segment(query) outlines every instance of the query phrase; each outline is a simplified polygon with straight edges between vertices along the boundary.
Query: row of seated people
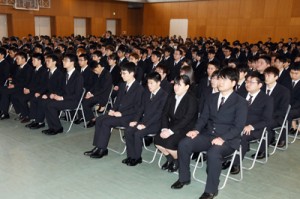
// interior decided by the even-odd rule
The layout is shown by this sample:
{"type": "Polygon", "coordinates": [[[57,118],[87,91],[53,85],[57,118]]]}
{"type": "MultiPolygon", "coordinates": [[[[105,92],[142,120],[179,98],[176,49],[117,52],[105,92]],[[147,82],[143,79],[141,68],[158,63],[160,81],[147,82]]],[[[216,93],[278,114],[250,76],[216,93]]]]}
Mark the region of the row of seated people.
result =
{"type": "MultiPolygon", "coordinates": [[[[190,154],[199,151],[208,151],[208,165],[214,165],[208,173],[208,180],[203,198],[208,195],[213,197],[217,194],[218,180],[222,166],[219,156],[223,157],[231,153],[240,146],[240,133],[244,132],[241,141],[243,158],[251,140],[259,138],[265,126],[271,129],[268,133],[273,134],[272,127],[273,119],[276,126],[285,115],[288,105],[299,114],[298,106],[299,90],[297,84],[299,79],[300,65],[292,66],[290,74],[292,78],[290,90],[276,82],[279,75],[279,69],[274,67],[267,67],[263,75],[258,71],[250,72],[245,79],[247,95],[241,96],[236,92],[232,92],[236,89],[236,84],[239,80],[237,70],[227,67],[215,73],[218,78],[212,78],[211,85],[218,85],[210,91],[218,94],[208,95],[202,112],[196,124],[198,113],[196,96],[188,91],[190,87],[190,79],[186,74],[174,79],[174,93],[168,99],[160,92],[160,86],[154,87],[151,85],[160,83],[161,79],[154,74],[149,76],[148,83],[149,90],[143,95],[142,87],[135,80],[134,75],[135,69],[126,64],[121,69],[124,83],[120,88],[114,107],[105,115],[97,118],[93,143],[94,149],[83,153],[92,158],[101,158],[109,153],[107,147],[112,127],[121,126],[126,126],[125,134],[127,150],[127,158],[121,162],[130,166],[135,166],[142,162],[142,139],[146,134],[154,133],[152,129],[158,129],[158,133],[154,140],[157,148],[166,156],[167,161],[161,168],[173,172],[179,168],[180,179],[171,188],[180,188],[191,181],[188,169],[190,154]],[[266,86],[264,82],[264,74],[266,78],[266,86]],[[166,101],[165,106],[160,105],[166,101]],[[292,98],[288,99],[291,92],[292,98]],[[160,99],[154,100],[159,95],[160,99]],[[179,152],[179,164],[177,162],[179,152]],[[155,112],[153,107],[157,107],[155,112]],[[217,146],[225,146],[220,148],[217,146]]],[[[240,166],[235,161],[232,173],[237,175],[240,166]]],[[[270,65],[270,60],[265,57],[260,58],[270,65]]]]}

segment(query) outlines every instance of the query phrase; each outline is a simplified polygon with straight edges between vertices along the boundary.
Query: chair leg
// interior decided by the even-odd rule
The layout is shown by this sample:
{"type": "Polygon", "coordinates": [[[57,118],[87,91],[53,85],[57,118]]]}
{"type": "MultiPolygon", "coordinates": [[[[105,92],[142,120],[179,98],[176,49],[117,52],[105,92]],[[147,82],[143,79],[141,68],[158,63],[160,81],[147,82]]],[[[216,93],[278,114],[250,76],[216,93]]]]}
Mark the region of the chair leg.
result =
{"type": "MultiPolygon", "coordinates": [[[[126,145],[125,145],[122,151],[118,151],[115,149],[111,149],[113,148],[108,147],[108,149],[120,155],[123,155],[126,151],[126,145]]],[[[122,130],[124,130],[124,128],[118,127],[117,128],[119,132],[120,138],[123,144],[124,142],[125,144],[125,140],[123,138],[122,130]]],[[[112,132],[114,128],[111,128],[111,134],[112,132]]]]}

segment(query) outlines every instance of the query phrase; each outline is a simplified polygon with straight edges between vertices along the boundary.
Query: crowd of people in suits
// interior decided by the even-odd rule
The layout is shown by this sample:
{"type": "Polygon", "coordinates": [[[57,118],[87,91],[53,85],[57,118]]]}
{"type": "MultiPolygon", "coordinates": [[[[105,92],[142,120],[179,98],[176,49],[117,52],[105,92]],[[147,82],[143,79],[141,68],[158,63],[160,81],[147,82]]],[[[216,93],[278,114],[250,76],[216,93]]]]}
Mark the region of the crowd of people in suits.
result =
{"type": "MultiPolygon", "coordinates": [[[[170,188],[179,189],[190,183],[190,156],[206,150],[207,166],[207,179],[204,193],[199,197],[203,199],[214,198],[218,193],[219,178],[222,169],[227,169],[230,163],[222,160],[241,146],[243,159],[249,148],[250,141],[259,139],[266,127],[268,134],[267,145],[276,145],[274,128],[282,124],[289,106],[291,107],[288,117],[290,133],[296,134],[300,115],[300,42],[290,37],[286,43],[282,40],[274,44],[270,37],[267,42],[243,43],[237,40],[231,43],[226,40],[220,41],[214,38],[187,38],[185,43],[181,37],[131,36],[113,37],[108,30],[103,37],[87,36],[52,37],[46,36],[34,37],[30,35],[21,39],[16,37],[4,38],[0,44],[0,120],[10,119],[9,111],[11,104],[18,115],[17,119],[31,130],[48,127],[43,133],[47,135],[55,135],[64,131],[60,119],[60,111],[67,109],[76,109],[82,96],[83,115],[79,114],[74,124],[81,124],[85,118],[88,122],[87,128],[95,127],[93,149],[83,153],[91,158],[101,158],[108,155],[108,145],[112,127],[125,127],[124,136],[126,141],[127,157],[121,162],[129,166],[135,166],[142,163],[142,152],[143,140],[150,134],[155,134],[154,143],[158,150],[167,158],[161,169],[171,172],[179,171],[179,178],[170,188]],[[94,113],[95,104],[99,108],[97,112],[102,113],[98,118],[94,113]],[[107,110],[108,99],[113,100],[113,105],[107,110]]],[[[238,174],[241,170],[237,156],[231,169],[231,174],[238,174]]],[[[268,155],[264,147],[260,147],[257,159],[263,159],[268,155]]],[[[283,147],[288,143],[283,134],[279,139],[278,147],[283,147]]]]}

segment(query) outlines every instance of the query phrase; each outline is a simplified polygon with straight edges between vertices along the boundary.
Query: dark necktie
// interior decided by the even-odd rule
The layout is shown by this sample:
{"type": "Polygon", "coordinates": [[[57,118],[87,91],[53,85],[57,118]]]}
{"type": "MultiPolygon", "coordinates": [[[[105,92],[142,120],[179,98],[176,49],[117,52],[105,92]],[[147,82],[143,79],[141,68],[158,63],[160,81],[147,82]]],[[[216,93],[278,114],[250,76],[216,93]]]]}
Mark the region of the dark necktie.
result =
{"type": "Polygon", "coordinates": [[[225,97],[221,97],[221,101],[218,109],[219,111],[220,109],[223,105],[225,101],[225,97]]]}
{"type": "Polygon", "coordinates": [[[150,101],[152,101],[155,95],[152,93],[151,93],[150,97],[150,101]]]}
{"type": "Polygon", "coordinates": [[[292,87],[293,89],[295,85],[295,81],[293,81],[292,83],[292,87]]]}
{"type": "Polygon", "coordinates": [[[248,100],[248,105],[249,107],[252,103],[252,100],[253,96],[249,95],[250,96],[248,100]]]}
{"type": "Polygon", "coordinates": [[[270,91],[272,90],[268,89],[267,91],[267,95],[271,96],[270,95],[270,91]]]}
{"type": "Polygon", "coordinates": [[[68,82],[69,78],[69,74],[67,72],[66,77],[66,85],[68,82]]]}
{"type": "Polygon", "coordinates": [[[128,91],[129,86],[127,84],[125,88],[125,93],[129,92],[128,91]]]}
{"type": "Polygon", "coordinates": [[[50,79],[52,75],[52,72],[49,71],[48,79],[49,78],[50,79]]]}

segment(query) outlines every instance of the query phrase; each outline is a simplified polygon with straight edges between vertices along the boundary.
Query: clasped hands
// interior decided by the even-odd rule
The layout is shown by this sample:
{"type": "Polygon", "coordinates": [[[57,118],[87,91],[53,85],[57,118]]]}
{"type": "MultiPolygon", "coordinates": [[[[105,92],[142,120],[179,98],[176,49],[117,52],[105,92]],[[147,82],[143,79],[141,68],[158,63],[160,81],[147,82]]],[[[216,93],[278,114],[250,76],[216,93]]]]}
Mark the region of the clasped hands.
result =
{"type": "Polygon", "coordinates": [[[117,111],[110,110],[108,113],[109,116],[117,117],[121,117],[122,115],[122,113],[117,111]]]}
{"type": "Polygon", "coordinates": [[[137,129],[140,130],[147,128],[146,127],[146,126],[142,124],[138,124],[138,126],[136,121],[132,121],[134,122],[130,122],[129,125],[131,127],[135,127],[135,125],[137,129]]]}
{"type": "MultiPolygon", "coordinates": [[[[214,138],[211,142],[212,145],[219,145],[219,146],[223,145],[224,141],[225,142],[221,137],[216,137],[218,138],[214,138]]],[[[201,132],[194,130],[190,131],[186,134],[186,136],[191,138],[192,139],[193,139],[201,132]]]]}

